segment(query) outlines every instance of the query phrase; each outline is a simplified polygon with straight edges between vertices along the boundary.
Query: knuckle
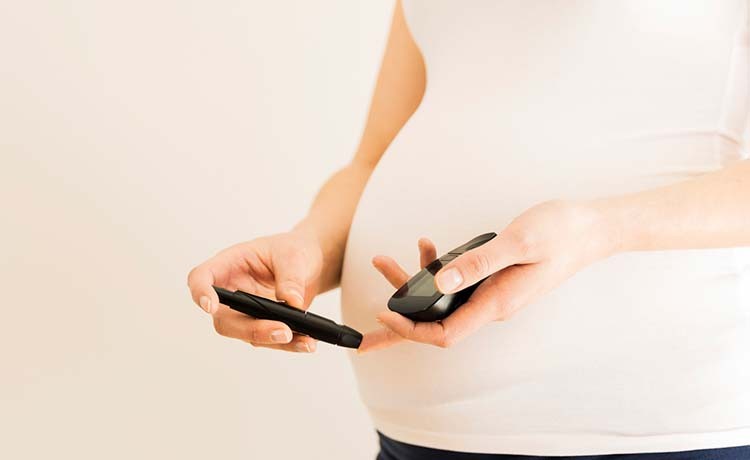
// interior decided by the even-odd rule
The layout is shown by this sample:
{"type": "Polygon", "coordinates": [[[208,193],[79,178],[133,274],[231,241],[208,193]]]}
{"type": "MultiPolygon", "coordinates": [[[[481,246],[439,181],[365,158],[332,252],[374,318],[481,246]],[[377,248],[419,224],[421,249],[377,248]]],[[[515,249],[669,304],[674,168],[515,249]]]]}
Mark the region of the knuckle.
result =
{"type": "Polygon", "coordinates": [[[437,340],[436,345],[439,347],[444,349],[452,347],[456,343],[455,336],[452,334],[444,334],[437,340]]]}
{"type": "Polygon", "coordinates": [[[224,319],[220,316],[215,316],[213,320],[213,324],[215,332],[223,336],[225,335],[225,329],[226,331],[225,323],[224,319]]]}
{"type": "Polygon", "coordinates": [[[512,234],[511,237],[514,245],[517,249],[519,255],[523,258],[529,258],[533,254],[533,250],[535,246],[535,242],[533,236],[530,232],[526,231],[517,231],[512,234]]]}
{"type": "Polygon", "coordinates": [[[278,290],[287,292],[290,291],[298,291],[302,290],[305,283],[301,278],[297,277],[292,277],[290,276],[283,279],[279,279],[278,290]]]}
{"type": "Polygon", "coordinates": [[[192,268],[188,273],[186,280],[188,286],[191,286],[192,282],[196,275],[196,272],[198,269],[197,265],[196,267],[192,268]]]}
{"type": "Polygon", "coordinates": [[[450,348],[452,345],[452,343],[447,339],[440,339],[437,343],[437,345],[439,348],[446,349],[450,348]]]}
{"type": "Polygon", "coordinates": [[[470,255],[465,262],[465,269],[468,275],[473,276],[484,276],[485,274],[489,274],[490,268],[490,262],[488,256],[483,252],[477,252],[470,255]]]}
{"type": "Polygon", "coordinates": [[[254,342],[260,342],[262,339],[261,335],[256,327],[251,327],[247,332],[247,336],[249,341],[254,342]]]}

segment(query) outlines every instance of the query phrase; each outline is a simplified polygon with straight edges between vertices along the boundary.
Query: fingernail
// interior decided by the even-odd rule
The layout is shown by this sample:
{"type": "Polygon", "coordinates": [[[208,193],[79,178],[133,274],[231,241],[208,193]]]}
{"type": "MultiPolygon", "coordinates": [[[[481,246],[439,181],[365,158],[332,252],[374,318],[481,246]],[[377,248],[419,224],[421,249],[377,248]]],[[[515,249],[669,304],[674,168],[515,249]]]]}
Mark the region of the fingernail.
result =
{"type": "Polygon", "coordinates": [[[202,309],[208,313],[211,313],[211,300],[208,296],[203,296],[199,298],[199,303],[202,309]]]}
{"type": "Polygon", "coordinates": [[[281,329],[277,329],[279,330],[274,330],[271,334],[271,338],[273,342],[280,343],[288,343],[291,339],[291,333],[287,330],[281,329]]]}
{"type": "Polygon", "coordinates": [[[450,268],[443,272],[439,274],[437,278],[437,283],[440,290],[444,292],[448,292],[458,287],[463,281],[462,277],[460,273],[456,268],[450,268]]]}
{"type": "Polygon", "coordinates": [[[298,342],[295,346],[296,351],[301,352],[308,353],[312,352],[309,346],[306,342],[298,342]]]}

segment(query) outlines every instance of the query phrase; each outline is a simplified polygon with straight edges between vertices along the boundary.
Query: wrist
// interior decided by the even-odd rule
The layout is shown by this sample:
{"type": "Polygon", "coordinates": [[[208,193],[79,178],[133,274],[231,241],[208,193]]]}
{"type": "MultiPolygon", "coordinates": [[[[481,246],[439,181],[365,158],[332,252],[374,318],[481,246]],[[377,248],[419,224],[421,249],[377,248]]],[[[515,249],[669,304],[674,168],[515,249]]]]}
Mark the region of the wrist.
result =
{"type": "Polygon", "coordinates": [[[341,268],[343,260],[343,251],[330,235],[325,234],[325,228],[321,229],[316,223],[314,218],[308,215],[291,228],[290,233],[294,234],[308,242],[307,244],[314,247],[315,254],[320,258],[321,268],[321,292],[337,287],[340,280],[341,268]]]}
{"type": "Polygon", "coordinates": [[[320,239],[317,230],[312,222],[309,217],[305,217],[292,227],[289,231],[289,233],[300,235],[302,238],[315,240],[316,244],[320,245],[320,239]]]}
{"type": "Polygon", "coordinates": [[[296,238],[304,242],[305,246],[311,250],[325,267],[327,260],[327,250],[323,243],[323,242],[317,229],[306,217],[291,228],[288,233],[292,235],[296,238]]]}
{"type": "Polygon", "coordinates": [[[600,248],[600,252],[603,257],[608,257],[620,253],[628,251],[629,246],[627,232],[622,204],[618,198],[603,198],[586,201],[584,205],[593,213],[594,217],[596,232],[599,236],[598,240],[600,248]]]}

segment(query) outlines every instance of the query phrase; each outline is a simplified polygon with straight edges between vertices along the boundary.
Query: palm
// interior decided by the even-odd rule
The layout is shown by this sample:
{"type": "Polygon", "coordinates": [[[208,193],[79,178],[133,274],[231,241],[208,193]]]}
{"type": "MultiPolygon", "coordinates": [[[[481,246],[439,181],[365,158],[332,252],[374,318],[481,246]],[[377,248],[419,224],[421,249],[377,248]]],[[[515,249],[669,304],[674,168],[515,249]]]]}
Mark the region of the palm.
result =
{"type": "MultiPolygon", "coordinates": [[[[396,334],[390,328],[382,328],[366,333],[363,338],[363,341],[359,348],[361,353],[389,347],[405,340],[404,338],[396,334]]],[[[376,256],[373,260],[373,265],[395,289],[401,287],[410,277],[396,261],[390,257],[384,256],[376,256]]],[[[418,243],[420,259],[420,267],[423,268],[437,258],[437,251],[435,245],[427,238],[421,238],[418,243]]]]}
{"type": "Polygon", "coordinates": [[[301,232],[288,232],[241,243],[228,248],[191,270],[188,276],[188,283],[194,302],[213,315],[215,329],[219,334],[245,341],[254,345],[287,351],[310,352],[315,351],[315,339],[294,333],[282,322],[254,318],[222,305],[212,285],[232,290],[240,290],[271,299],[282,300],[295,307],[306,309],[320,289],[322,253],[315,237],[301,232]]]}

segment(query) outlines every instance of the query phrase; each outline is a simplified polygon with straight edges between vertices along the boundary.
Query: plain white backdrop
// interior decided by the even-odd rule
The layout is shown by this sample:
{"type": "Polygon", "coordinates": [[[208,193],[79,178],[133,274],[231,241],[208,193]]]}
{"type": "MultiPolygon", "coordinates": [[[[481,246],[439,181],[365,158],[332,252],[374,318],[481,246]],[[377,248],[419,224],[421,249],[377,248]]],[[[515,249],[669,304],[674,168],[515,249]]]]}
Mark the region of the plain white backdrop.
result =
{"type": "MultiPolygon", "coordinates": [[[[337,0],[231,1],[140,0],[127,2],[27,0],[0,0],[0,122],[1,272],[4,313],[0,326],[0,459],[263,458],[374,459],[377,439],[358,394],[345,351],[322,344],[313,356],[261,350],[215,335],[209,317],[191,303],[185,282],[188,269],[227,245],[289,228],[305,212],[322,181],[351,157],[360,137],[384,46],[393,2],[337,0]]],[[[314,301],[313,310],[338,319],[339,296],[335,291],[314,301]]]]}

